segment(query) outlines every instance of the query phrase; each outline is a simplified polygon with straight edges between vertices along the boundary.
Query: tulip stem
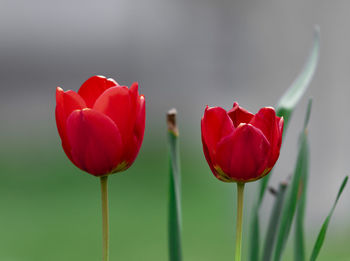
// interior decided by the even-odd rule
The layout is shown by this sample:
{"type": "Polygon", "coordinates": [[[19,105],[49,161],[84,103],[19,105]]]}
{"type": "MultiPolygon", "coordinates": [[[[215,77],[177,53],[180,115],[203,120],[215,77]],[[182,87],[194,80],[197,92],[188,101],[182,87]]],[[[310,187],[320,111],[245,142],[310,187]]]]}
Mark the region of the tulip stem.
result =
{"type": "Polygon", "coordinates": [[[108,176],[102,176],[101,178],[100,176],[101,188],[102,209],[102,216],[103,246],[103,261],[109,261],[109,220],[108,199],[108,188],[107,184],[108,176]]]}
{"type": "Polygon", "coordinates": [[[244,191],[244,187],[245,183],[237,183],[237,210],[236,229],[236,246],[235,257],[235,261],[241,261],[241,252],[242,246],[241,248],[242,242],[242,225],[243,209],[244,191]]]}

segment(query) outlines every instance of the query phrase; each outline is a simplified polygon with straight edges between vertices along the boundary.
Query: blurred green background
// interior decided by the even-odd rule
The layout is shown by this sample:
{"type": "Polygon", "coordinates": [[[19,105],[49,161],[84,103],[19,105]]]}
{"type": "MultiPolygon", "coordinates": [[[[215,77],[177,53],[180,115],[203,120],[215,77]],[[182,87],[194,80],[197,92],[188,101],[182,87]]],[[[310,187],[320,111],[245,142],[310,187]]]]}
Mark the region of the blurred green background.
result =
{"type": "MultiPolygon", "coordinates": [[[[1,162],[1,176],[0,191],[1,217],[0,260],[87,260],[99,260],[101,252],[101,215],[99,179],[84,173],[71,164],[64,154],[52,120],[50,126],[38,126],[35,133],[28,133],[12,147],[2,147],[1,162]]],[[[111,231],[111,260],[167,260],[167,196],[168,176],[166,134],[165,122],[163,130],[159,133],[151,132],[148,126],[143,147],[135,164],[128,171],[114,175],[109,178],[111,231]]],[[[198,134],[193,141],[183,136],[181,140],[181,152],[183,183],[183,243],[185,260],[233,260],[235,199],[234,197],[235,185],[220,182],[214,178],[205,162],[198,134]]],[[[332,224],[323,250],[319,260],[348,260],[348,229],[332,224]]],[[[249,217],[252,195],[257,187],[256,184],[248,184],[246,200],[244,238],[244,261],[247,256],[247,234],[249,230],[249,217]]],[[[321,223],[307,229],[308,246],[309,252],[317,234],[317,228],[321,223]]],[[[284,260],[292,260],[291,251],[287,250],[284,260]]],[[[266,195],[265,201],[273,200],[271,196],[266,195]]],[[[332,223],[337,220],[337,211],[332,223]]],[[[262,220],[264,229],[267,221],[262,220]]],[[[180,125],[180,131],[187,129],[180,125]]],[[[289,249],[293,241],[289,240],[289,249]]],[[[324,205],[327,210],[330,206],[324,205]]]]}
{"type": "MultiPolygon", "coordinates": [[[[80,171],[69,162],[61,147],[54,120],[55,99],[54,94],[56,86],[76,90],[90,75],[101,74],[114,78],[121,84],[140,83],[140,91],[146,95],[147,120],[145,138],[139,156],[133,166],[126,172],[114,175],[109,179],[111,231],[111,260],[143,261],[154,260],[167,260],[167,207],[168,165],[165,112],[172,107],[178,107],[179,119],[183,185],[183,244],[185,261],[233,260],[235,197],[233,184],[224,184],[213,177],[203,155],[200,138],[200,119],[207,104],[230,108],[235,100],[253,113],[263,106],[274,105],[301,69],[312,43],[313,24],[319,24],[321,29],[321,59],[314,81],[293,115],[271,183],[274,187],[292,172],[296,156],[298,134],[302,127],[307,98],[311,95],[314,99],[310,125],[311,168],[306,216],[308,255],[319,229],[333,202],[342,179],[349,172],[350,140],[348,136],[350,130],[348,98],[350,94],[349,54],[350,36],[345,33],[350,20],[348,13],[350,1],[265,0],[261,1],[201,0],[182,1],[166,0],[42,1],[17,1],[3,0],[0,13],[0,260],[11,261],[101,260],[101,218],[99,180],[80,171]]],[[[346,188],[332,219],[324,246],[318,260],[348,261],[350,254],[348,244],[350,233],[350,190],[346,188]]],[[[247,253],[250,213],[257,184],[248,184],[246,198],[243,260],[247,260],[247,253]]],[[[272,195],[267,195],[261,212],[262,230],[266,230],[272,199],[272,195]]],[[[284,260],[292,260],[292,236],[284,260]]]]}

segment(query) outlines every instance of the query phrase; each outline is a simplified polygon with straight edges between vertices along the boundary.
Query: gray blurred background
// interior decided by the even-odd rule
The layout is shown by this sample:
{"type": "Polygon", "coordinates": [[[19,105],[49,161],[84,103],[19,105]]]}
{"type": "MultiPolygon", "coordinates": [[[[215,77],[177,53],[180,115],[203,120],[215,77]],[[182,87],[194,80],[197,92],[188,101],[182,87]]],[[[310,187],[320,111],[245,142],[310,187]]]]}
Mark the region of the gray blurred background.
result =
{"type": "MultiPolygon", "coordinates": [[[[43,238],[39,226],[31,231],[24,230],[35,218],[30,212],[39,211],[38,217],[45,212],[46,206],[36,204],[36,198],[29,202],[21,200],[35,194],[38,198],[47,197],[40,189],[56,182],[63,188],[69,181],[60,176],[60,168],[73,172],[66,175],[84,183],[85,178],[68,161],[61,148],[54,121],[55,87],[77,90],[90,75],[101,74],[116,79],[119,83],[129,85],[134,81],[139,81],[141,93],[145,94],[147,103],[147,126],[144,144],[134,168],[123,179],[137,180],[136,171],[143,170],[142,163],[147,161],[152,167],[149,184],[155,187],[144,192],[151,198],[162,198],[161,205],[154,204],[152,208],[159,209],[156,219],[160,222],[161,257],[149,255],[145,260],[163,260],[166,253],[165,233],[167,174],[165,134],[164,114],[171,107],[178,108],[183,153],[184,225],[188,232],[209,212],[201,198],[207,187],[216,186],[215,195],[220,202],[220,191],[226,197],[234,197],[230,188],[213,178],[203,156],[200,138],[200,119],[207,104],[230,108],[235,100],[253,113],[263,106],[274,105],[301,70],[312,45],[313,26],[317,23],[321,29],[321,55],[319,65],[311,85],[292,118],[278,163],[271,179],[271,185],[276,185],[292,172],[297,152],[297,138],[301,129],[308,96],[314,99],[310,125],[311,171],[308,196],[307,224],[312,243],[321,224],[329,211],[343,177],[349,173],[350,141],[349,101],[350,93],[350,36],[348,32],[350,2],[345,0],[330,1],[324,0],[241,0],[176,0],[60,1],[12,1],[1,0],[0,15],[0,133],[1,164],[3,171],[2,200],[7,217],[1,225],[7,234],[2,233],[2,260],[41,260],[38,252],[28,250],[25,258],[17,252],[33,238],[43,238]],[[30,217],[28,224],[20,228],[15,223],[30,217]],[[194,162],[201,167],[194,171],[185,162],[194,162]],[[26,205],[29,210],[20,211],[26,205]],[[7,249],[16,249],[16,254],[7,249]],[[203,177],[205,185],[201,191],[203,177]],[[15,240],[25,237],[29,240],[15,240]]],[[[337,208],[328,235],[341,245],[350,235],[350,189],[347,188],[337,208]]],[[[184,248],[189,260],[208,260],[204,257],[198,258],[201,246],[184,248]]],[[[202,228],[185,233],[185,242],[188,246],[202,228]]],[[[267,196],[262,217],[267,220],[271,196],[267,196]]],[[[233,205],[226,205],[214,211],[229,213],[233,212],[233,205]]],[[[249,184],[248,203],[257,188],[256,184],[249,184]]],[[[96,206],[100,206],[96,180],[90,179],[92,189],[96,184],[96,206]]],[[[53,206],[50,220],[58,215],[53,206]]],[[[323,251],[331,250],[331,238],[323,251]]],[[[65,189],[59,190],[52,198],[58,198],[65,189]]],[[[99,211],[93,212],[99,222],[99,211]]],[[[144,260],[136,257],[122,260],[144,260]]],[[[54,224],[47,223],[48,230],[54,224]]],[[[116,176],[112,182],[119,183],[116,176]]],[[[116,192],[116,198],[123,197],[116,192]]],[[[75,216],[74,212],[65,215],[75,216]]],[[[96,232],[99,236],[99,223],[96,232]]],[[[142,184],[135,185],[142,189],[142,184]]],[[[252,205],[247,205],[248,212],[252,205]]],[[[118,214],[115,218],[118,225],[118,214]]]]}

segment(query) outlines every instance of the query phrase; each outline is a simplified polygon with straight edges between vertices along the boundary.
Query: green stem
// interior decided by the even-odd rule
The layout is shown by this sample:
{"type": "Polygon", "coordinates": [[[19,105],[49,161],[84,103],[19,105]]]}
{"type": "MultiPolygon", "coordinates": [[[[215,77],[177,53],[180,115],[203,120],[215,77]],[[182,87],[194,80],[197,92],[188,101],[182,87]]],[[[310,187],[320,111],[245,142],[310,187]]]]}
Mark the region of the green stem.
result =
{"type": "Polygon", "coordinates": [[[182,261],[181,229],[181,175],[180,166],[179,143],[179,132],[177,127],[176,120],[177,113],[175,109],[173,109],[167,112],[168,137],[170,154],[170,177],[169,188],[168,221],[168,230],[169,252],[169,261],[182,261]]]}
{"type": "Polygon", "coordinates": [[[236,230],[236,246],[235,257],[235,261],[241,261],[241,252],[242,246],[241,248],[242,242],[242,226],[243,220],[242,222],[243,214],[243,209],[244,191],[244,187],[245,183],[237,183],[237,211],[236,230]]]}
{"type": "Polygon", "coordinates": [[[103,261],[109,261],[109,220],[108,199],[108,189],[107,182],[108,176],[102,176],[101,178],[100,176],[101,188],[102,209],[102,213],[103,243],[103,261]]]}

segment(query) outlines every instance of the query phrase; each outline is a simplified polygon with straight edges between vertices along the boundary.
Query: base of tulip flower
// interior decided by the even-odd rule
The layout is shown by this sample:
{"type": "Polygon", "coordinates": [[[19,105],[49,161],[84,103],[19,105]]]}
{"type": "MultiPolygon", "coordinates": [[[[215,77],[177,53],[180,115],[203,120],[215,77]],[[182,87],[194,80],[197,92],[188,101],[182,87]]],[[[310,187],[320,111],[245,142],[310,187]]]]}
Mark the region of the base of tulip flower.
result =
{"type": "Polygon", "coordinates": [[[109,219],[108,198],[108,185],[107,187],[108,176],[102,176],[101,178],[100,176],[101,189],[102,209],[102,234],[103,242],[102,247],[103,255],[102,260],[105,261],[109,261],[109,219]]]}
{"type": "Polygon", "coordinates": [[[245,183],[237,183],[237,209],[236,228],[236,240],[235,257],[235,261],[241,261],[242,237],[242,233],[243,213],[243,209],[244,193],[244,189],[245,183]]]}

